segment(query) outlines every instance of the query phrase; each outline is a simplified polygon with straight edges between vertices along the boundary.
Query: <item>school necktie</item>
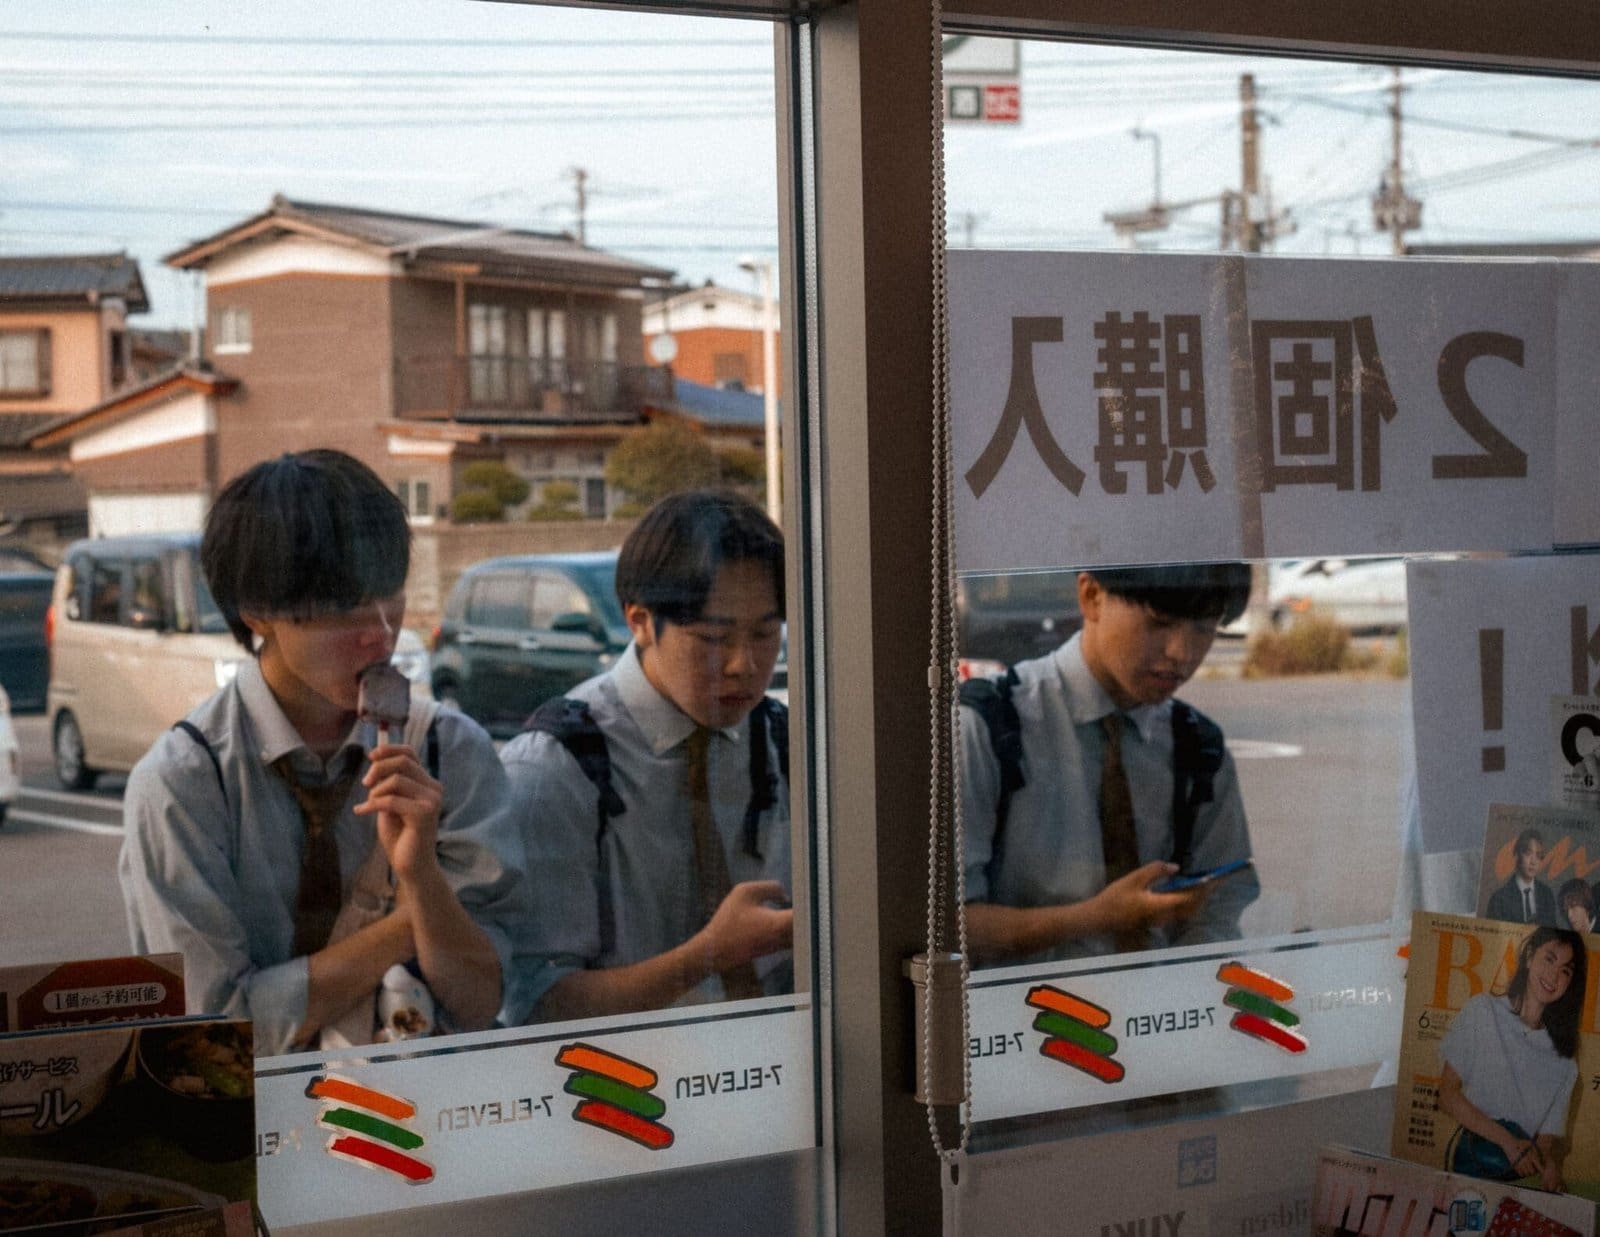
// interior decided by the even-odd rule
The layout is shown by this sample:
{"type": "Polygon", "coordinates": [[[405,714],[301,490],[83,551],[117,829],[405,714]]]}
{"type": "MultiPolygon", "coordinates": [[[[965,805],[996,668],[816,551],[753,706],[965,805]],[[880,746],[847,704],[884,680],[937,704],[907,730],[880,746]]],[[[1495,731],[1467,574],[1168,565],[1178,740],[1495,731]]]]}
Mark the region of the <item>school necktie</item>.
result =
{"type": "MultiPolygon", "coordinates": [[[[684,743],[687,757],[687,787],[690,801],[697,880],[701,896],[702,924],[709,921],[732,887],[725,853],[715,825],[709,787],[709,754],[712,732],[704,727],[697,727],[684,743]]],[[[763,995],[752,963],[745,962],[719,972],[726,998],[736,1000],[763,995]]]]}
{"type": "MultiPolygon", "coordinates": [[[[1104,738],[1100,793],[1101,836],[1106,880],[1108,884],[1131,872],[1139,865],[1132,796],[1122,756],[1123,716],[1120,712],[1112,712],[1101,719],[1100,724],[1104,738]]],[[[1117,949],[1123,951],[1147,948],[1147,933],[1140,928],[1116,932],[1115,937],[1117,949]]]]}
{"type": "Polygon", "coordinates": [[[326,946],[342,903],[342,881],[336,834],[337,823],[357,778],[361,762],[355,753],[346,752],[344,772],[329,782],[311,786],[300,782],[288,754],[272,763],[273,770],[285,781],[299,806],[306,835],[295,907],[293,957],[314,954],[326,946]]]}
{"type": "Polygon", "coordinates": [[[1524,913],[1524,923],[1532,923],[1534,920],[1534,913],[1532,901],[1532,889],[1523,889],[1524,913]]]}

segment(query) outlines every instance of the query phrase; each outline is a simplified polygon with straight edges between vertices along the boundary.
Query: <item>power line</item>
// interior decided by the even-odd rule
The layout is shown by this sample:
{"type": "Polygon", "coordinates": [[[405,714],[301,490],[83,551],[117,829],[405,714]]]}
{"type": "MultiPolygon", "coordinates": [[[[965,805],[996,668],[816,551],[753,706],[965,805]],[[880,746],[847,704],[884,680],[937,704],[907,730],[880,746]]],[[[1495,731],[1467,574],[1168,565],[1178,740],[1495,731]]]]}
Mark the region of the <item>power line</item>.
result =
{"type": "MultiPolygon", "coordinates": [[[[1600,146],[1600,138],[1583,138],[1533,131],[1520,128],[1481,125],[1437,117],[1420,116],[1407,111],[1405,119],[1407,125],[1417,125],[1464,133],[1567,146],[1590,147],[1600,146]]],[[[1388,109],[1340,102],[1314,95],[1293,94],[1281,96],[1322,107],[1374,117],[1389,115],[1388,109]]]]}

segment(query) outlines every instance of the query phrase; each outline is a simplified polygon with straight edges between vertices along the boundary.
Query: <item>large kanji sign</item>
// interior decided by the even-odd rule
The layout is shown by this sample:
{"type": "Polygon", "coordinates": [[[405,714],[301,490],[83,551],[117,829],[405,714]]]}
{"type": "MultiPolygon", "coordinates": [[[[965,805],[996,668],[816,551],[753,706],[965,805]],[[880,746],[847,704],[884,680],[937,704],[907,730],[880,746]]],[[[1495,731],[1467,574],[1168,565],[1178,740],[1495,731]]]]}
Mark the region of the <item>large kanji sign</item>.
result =
{"type": "MultiPolygon", "coordinates": [[[[1556,442],[1591,457],[1595,363],[1577,343],[1597,301],[1600,271],[1554,264],[1277,259],[1239,256],[1105,255],[958,252],[950,256],[952,391],[958,494],[958,566],[970,571],[1220,558],[1500,549],[1531,550],[1570,540],[1577,494],[1556,498],[1556,442]]],[[[1562,483],[1575,488],[1584,469],[1563,467],[1562,483]]]]}

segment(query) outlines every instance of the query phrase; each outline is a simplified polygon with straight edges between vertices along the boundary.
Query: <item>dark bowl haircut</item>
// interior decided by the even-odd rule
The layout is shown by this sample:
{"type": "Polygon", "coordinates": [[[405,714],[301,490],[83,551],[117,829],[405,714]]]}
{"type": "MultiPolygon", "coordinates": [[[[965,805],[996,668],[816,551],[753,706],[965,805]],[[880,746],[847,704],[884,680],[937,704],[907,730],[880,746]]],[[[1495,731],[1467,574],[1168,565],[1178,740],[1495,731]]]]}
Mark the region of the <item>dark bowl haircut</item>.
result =
{"type": "Polygon", "coordinates": [[[1543,1024],[1559,1056],[1573,1058],[1577,1050],[1580,1021],[1587,988],[1587,952],[1583,937],[1574,930],[1541,926],[1527,936],[1517,951],[1516,970],[1504,994],[1513,1011],[1519,1013],[1528,982],[1528,967],[1532,957],[1545,943],[1566,944],[1571,954],[1572,978],[1567,989],[1560,999],[1544,1007],[1543,1024]]]}
{"type": "Polygon", "coordinates": [[[1557,892],[1557,905],[1563,909],[1571,902],[1575,902],[1584,908],[1592,918],[1595,906],[1592,888],[1582,877],[1573,877],[1564,883],[1557,892]]]}
{"type": "Polygon", "coordinates": [[[1535,843],[1544,848],[1544,840],[1541,833],[1536,828],[1529,828],[1523,830],[1517,837],[1514,847],[1514,855],[1519,857],[1535,843]]]}
{"type": "Polygon", "coordinates": [[[1232,622],[1243,613],[1248,602],[1251,584],[1251,568],[1247,562],[1176,563],[1162,566],[1091,569],[1089,573],[1111,594],[1169,617],[1181,619],[1232,622]]]}
{"type": "Polygon", "coordinates": [[[352,456],[327,448],[282,455],[255,465],[226,484],[208,514],[201,545],[201,564],[211,591],[235,638],[252,649],[252,636],[240,612],[301,620],[345,612],[371,600],[392,596],[403,589],[409,568],[410,528],[402,502],[371,469],[352,456]]]}
{"type": "Polygon", "coordinates": [[[650,612],[658,631],[663,621],[681,625],[699,621],[719,569],[731,562],[755,561],[768,567],[780,618],[784,611],[785,593],[782,533],[759,505],[737,494],[721,490],[692,490],[671,495],[657,502],[640,520],[621,546],[616,571],[616,593],[623,607],[639,603],[650,612]]]}

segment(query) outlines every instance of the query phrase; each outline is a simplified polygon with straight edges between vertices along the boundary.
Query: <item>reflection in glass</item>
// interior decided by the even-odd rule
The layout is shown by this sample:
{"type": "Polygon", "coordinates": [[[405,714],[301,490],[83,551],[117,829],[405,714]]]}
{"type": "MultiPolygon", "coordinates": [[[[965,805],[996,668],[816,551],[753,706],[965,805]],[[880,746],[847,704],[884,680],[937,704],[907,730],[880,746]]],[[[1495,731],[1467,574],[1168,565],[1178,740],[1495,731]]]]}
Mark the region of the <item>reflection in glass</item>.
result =
{"type": "Polygon", "coordinates": [[[962,771],[969,933],[976,965],[997,965],[1380,922],[1390,914],[1398,840],[1393,824],[1399,803],[1405,723],[1404,590],[1400,560],[1352,560],[1318,566],[1306,562],[969,577],[962,581],[960,612],[963,656],[962,771]],[[1116,840],[1118,814],[1132,811],[1132,849],[1116,840]],[[1311,577],[1329,584],[1312,603],[1303,598],[1311,577]],[[1121,716],[1113,735],[1105,717],[1121,716]]]}

